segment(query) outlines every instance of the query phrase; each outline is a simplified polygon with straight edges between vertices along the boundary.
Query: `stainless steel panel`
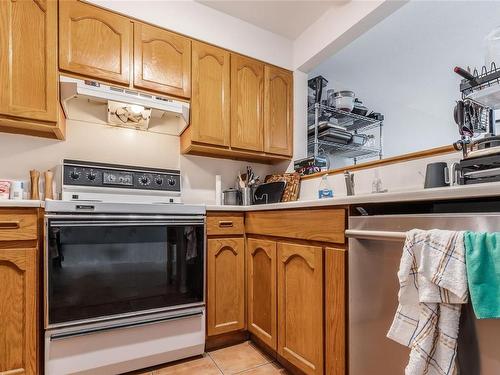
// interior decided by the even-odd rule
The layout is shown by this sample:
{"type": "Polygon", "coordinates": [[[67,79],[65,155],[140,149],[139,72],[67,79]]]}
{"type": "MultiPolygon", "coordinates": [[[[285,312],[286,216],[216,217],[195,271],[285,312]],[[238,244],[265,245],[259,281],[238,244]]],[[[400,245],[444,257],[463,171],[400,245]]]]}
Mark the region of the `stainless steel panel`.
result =
{"type": "MultiPolygon", "coordinates": [[[[372,235],[371,239],[349,239],[349,375],[374,375],[403,374],[408,361],[409,349],[388,339],[386,335],[391,323],[398,304],[397,297],[399,286],[397,276],[403,243],[403,239],[397,241],[384,239],[384,236],[377,237],[372,235]]],[[[459,341],[459,362],[462,374],[473,375],[498,375],[500,371],[500,320],[476,320],[470,305],[466,305],[463,310],[459,341]]],[[[362,217],[350,217],[349,222],[349,229],[357,231],[369,231],[404,232],[412,228],[430,229],[485,231],[500,231],[500,214],[440,214],[438,215],[397,215],[362,217]]]]}

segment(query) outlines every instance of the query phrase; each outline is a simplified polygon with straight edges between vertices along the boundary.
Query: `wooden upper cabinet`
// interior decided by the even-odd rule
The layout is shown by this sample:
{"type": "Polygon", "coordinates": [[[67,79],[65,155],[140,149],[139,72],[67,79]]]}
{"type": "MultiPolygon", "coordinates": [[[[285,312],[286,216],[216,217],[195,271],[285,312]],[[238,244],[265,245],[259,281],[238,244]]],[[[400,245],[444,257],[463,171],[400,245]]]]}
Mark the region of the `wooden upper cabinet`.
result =
{"type": "Polygon", "coordinates": [[[263,152],[263,124],[264,64],[256,60],[235,54],[231,54],[231,147],[240,149],[263,152]]]}
{"type": "Polygon", "coordinates": [[[190,124],[192,141],[202,143],[219,146],[229,146],[230,142],[230,53],[225,50],[202,43],[193,41],[192,46],[192,81],[191,116],[191,122],[190,124]]]}
{"type": "Polygon", "coordinates": [[[209,336],[240,330],[245,328],[245,296],[244,261],[245,257],[244,252],[244,238],[223,238],[221,239],[208,239],[207,274],[208,287],[207,306],[207,332],[209,336]]]}
{"type": "Polygon", "coordinates": [[[134,87],[160,92],[165,94],[189,98],[191,94],[191,40],[183,36],[155,27],[143,24],[138,22],[134,22],[134,87]]]}
{"type": "Polygon", "coordinates": [[[307,374],[323,374],[323,248],[291,243],[278,243],[278,337],[278,353],[307,374]]]}
{"type": "Polygon", "coordinates": [[[277,316],[276,295],[276,278],[277,274],[276,265],[276,242],[274,241],[255,239],[251,238],[247,240],[247,286],[248,290],[247,299],[247,308],[248,330],[260,339],[271,348],[276,350],[277,346],[277,326],[276,320],[277,316]]]}
{"type": "Polygon", "coordinates": [[[59,1],[59,65],[61,70],[109,81],[125,84],[130,82],[129,76],[131,60],[132,25],[129,19],[114,13],[74,0],[59,1]]]}
{"type": "Polygon", "coordinates": [[[0,2],[0,114],[41,121],[58,122],[57,51],[57,1],[34,1],[30,0],[22,1],[5,0],[0,2]]]}
{"type": "Polygon", "coordinates": [[[38,328],[37,321],[39,317],[37,313],[37,252],[36,248],[26,249],[17,248],[13,249],[0,249],[0,362],[0,374],[13,374],[36,375],[37,371],[38,351],[37,344],[38,328]]]}
{"type": "Polygon", "coordinates": [[[264,152],[288,156],[292,156],[293,138],[293,77],[292,72],[272,66],[266,65],[264,72],[264,152]]]}

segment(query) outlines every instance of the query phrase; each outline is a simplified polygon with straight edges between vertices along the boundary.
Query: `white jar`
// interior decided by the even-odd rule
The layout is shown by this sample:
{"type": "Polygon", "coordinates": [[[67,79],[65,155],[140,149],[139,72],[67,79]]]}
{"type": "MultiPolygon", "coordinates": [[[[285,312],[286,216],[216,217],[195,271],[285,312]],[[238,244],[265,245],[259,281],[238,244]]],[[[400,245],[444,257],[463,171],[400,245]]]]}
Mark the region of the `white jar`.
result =
{"type": "Polygon", "coordinates": [[[13,181],[11,182],[10,191],[10,199],[15,200],[21,200],[23,199],[24,187],[23,181],[13,181]]]}

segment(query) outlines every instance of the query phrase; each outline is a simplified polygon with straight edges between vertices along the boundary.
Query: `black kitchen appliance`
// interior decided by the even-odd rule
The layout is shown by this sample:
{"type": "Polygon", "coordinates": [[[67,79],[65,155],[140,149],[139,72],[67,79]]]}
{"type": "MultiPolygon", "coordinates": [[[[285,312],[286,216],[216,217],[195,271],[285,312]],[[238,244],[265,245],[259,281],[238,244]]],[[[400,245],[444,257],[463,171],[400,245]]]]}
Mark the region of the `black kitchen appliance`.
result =
{"type": "Polygon", "coordinates": [[[286,181],[280,181],[276,182],[265,183],[260,185],[256,188],[254,194],[254,204],[263,204],[276,203],[281,202],[282,196],[286,186],[286,181]]]}

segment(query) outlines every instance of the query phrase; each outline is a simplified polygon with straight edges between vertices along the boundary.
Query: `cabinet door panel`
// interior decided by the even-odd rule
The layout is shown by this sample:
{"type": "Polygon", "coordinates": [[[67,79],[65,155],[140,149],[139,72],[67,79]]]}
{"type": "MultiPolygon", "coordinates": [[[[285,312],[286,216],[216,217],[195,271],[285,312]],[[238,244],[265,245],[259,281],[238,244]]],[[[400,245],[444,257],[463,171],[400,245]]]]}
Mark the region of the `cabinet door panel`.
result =
{"type": "Polygon", "coordinates": [[[151,26],[136,22],[134,25],[134,86],[140,88],[152,90],[175,96],[190,97],[191,55],[191,42],[188,38],[151,26]]]}
{"type": "Polygon", "coordinates": [[[207,331],[209,336],[243,329],[245,326],[245,317],[244,304],[245,292],[244,269],[244,242],[243,238],[225,238],[221,239],[208,239],[208,293],[207,304],[208,310],[207,321],[207,331]]]}
{"type": "Polygon", "coordinates": [[[232,53],[231,58],[231,147],[242,149],[263,152],[263,88],[264,64],[252,59],[237,55],[232,53]]]}
{"type": "Polygon", "coordinates": [[[307,374],[323,374],[323,250],[323,248],[289,243],[278,243],[278,353],[307,374]]]}
{"type": "Polygon", "coordinates": [[[57,122],[57,63],[56,59],[57,41],[57,3],[53,1],[21,1],[5,0],[0,3],[0,66],[0,113],[37,120],[57,122]]]}
{"type": "Polygon", "coordinates": [[[282,69],[266,65],[265,67],[264,90],[264,130],[265,152],[288,156],[292,155],[293,140],[292,136],[293,132],[293,114],[292,110],[293,96],[293,78],[292,73],[282,69]]]}
{"type": "Polygon", "coordinates": [[[5,373],[33,375],[37,374],[37,326],[36,322],[38,318],[36,308],[37,295],[36,282],[36,249],[0,249],[0,307],[0,373],[5,373]]]}
{"type": "Polygon", "coordinates": [[[193,77],[192,88],[191,115],[192,141],[220,146],[229,146],[230,122],[230,53],[222,49],[204,44],[199,42],[193,42],[192,49],[192,71],[193,77]]]}
{"type": "Polygon", "coordinates": [[[130,80],[129,77],[132,27],[129,19],[87,4],[70,0],[66,0],[59,3],[59,64],[61,69],[99,79],[128,84],[130,80]]]}
{"type": "Polygon", "coordinates": [[[276,350],[277,340],[276,333],[277,329],[276,324],[276,249],[276,242],[256,239],[248,239],[247,244],[247,272],[248,280],[247,284],[248,290],[248,302],[247,306],[248,310],[248,330],[259,338],[270,347],[276,350]]]}
{"type": "Polygon", "coordinates": [[[347,283],[347,250],[338,248],[326,248],[325,253],[325,363],[325,372],[329,375],[345,375],[346,371],[346,301],[347,295],[346,291],[347,283]]]}

